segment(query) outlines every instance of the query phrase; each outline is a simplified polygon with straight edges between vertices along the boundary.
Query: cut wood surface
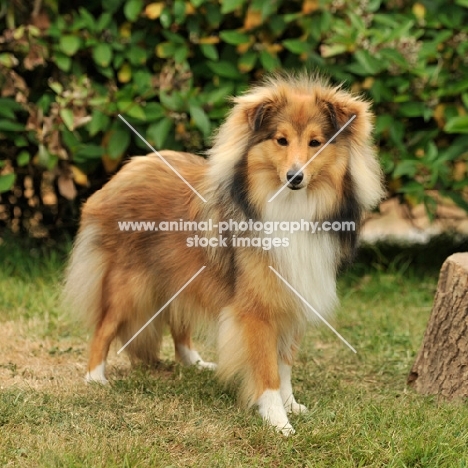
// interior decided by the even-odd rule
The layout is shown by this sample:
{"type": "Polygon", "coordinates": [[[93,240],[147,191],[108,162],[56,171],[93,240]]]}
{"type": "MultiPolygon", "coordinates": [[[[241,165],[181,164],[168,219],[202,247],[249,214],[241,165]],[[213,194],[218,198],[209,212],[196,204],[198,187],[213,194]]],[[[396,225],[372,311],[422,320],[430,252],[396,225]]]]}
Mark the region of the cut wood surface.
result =
{"type": "Polygon", "coordinates": [[[441,270],[432,312],[423,340],[424,341],[408,378],[408,383],[413,386],[416,391],[425,394],[438,394],[449,398],[468,396],[468,253],[458,253],[449,257],[444,263],[441,270]]]}

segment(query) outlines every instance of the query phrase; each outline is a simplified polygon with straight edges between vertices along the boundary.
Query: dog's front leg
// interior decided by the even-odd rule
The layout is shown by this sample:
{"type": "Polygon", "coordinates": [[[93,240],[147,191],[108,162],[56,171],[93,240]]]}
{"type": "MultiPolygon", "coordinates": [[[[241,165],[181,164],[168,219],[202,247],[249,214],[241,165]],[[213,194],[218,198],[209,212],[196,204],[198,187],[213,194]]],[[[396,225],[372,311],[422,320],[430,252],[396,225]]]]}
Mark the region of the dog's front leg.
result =
{"type": "Polygon", "coordinates": [[[220,377],[224,380],[231,380],[236,374],[241,374],[242,382],[241,392],[244,401],[257,406],[261,416],[279,432],[287,436],[295,433],[294,429],[289,422],[280,391],[280,377],[278,363],[278,336],[276,328],[267,320],[260,318],[258,310],[239,314],[235,314],[233,307],[224,311],[220,329],[220,352],[219,369],[220,377]]]}
{"type": "Polygon", "coordinates": [[[244,329],[252,372],[253,378],[255,382],[255,393],[257,397],[256,402],[260,415],[278,431],[287,436],[291,435],[295,432],[288,419],[283,402],[281,391],[281,379],[278,362],[278,339],[277,334],[273,327],[267,322],[262,320],[249,318],[249,326],[244,329]]]}

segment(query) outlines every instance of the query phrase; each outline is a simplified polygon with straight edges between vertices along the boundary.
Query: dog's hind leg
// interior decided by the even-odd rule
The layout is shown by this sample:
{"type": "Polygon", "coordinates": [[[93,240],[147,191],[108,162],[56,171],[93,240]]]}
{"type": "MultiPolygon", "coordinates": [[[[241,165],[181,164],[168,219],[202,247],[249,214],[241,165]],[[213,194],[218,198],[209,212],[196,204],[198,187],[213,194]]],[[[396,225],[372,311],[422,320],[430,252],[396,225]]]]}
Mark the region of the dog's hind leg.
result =
{"type": "Polygon", "coordinates": [[[174,343],[176,359],[184,365],[190,366],[191,365],[195,365],[199,368],[203,369],[216,370],[217,367],[215,363],[204,361],[199,354],[193,347],[191,336],[191,330],[190,326],[186,324],[182,325],[177,325],[173,323],[170,323],[170,328],[174,343]]]}
{"type": "Polygon", "coordinates": [[[100,306],[101,308],[101,315],[96,325],[90,348],[90,354],[87,373],[85,379],[88,382],[95,382],[105,384],[108,382],[105,376],[105,369],[106,361],[110,346],[112,342],[118,333],[122,323],[123,312],[126,308],[131,306],[131,301],[125,293],[125,289],[118,287],[124,278],[122,274],[115,270],[104,276],[102,293],[100,306]]]}
{"type": "Polygon", "coordinates": [[[115,320],[114,316],[108,313],[97,326],[91,343],[90,356],[88,366],[88,371],[85,378],[86,382],[95,382],[105,384],[108,382],[105,376],[105,364],[110,345],[116,335],[118,330],[119,322],[115,320]]]}

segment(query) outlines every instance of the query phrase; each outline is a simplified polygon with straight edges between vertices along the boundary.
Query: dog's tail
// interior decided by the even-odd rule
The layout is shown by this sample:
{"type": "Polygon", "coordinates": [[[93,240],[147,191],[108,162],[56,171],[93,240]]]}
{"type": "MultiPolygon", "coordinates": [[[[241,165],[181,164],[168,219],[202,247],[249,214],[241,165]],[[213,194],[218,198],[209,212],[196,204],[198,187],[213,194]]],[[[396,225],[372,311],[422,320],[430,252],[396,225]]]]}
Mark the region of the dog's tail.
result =
{"type": "Polygon", "coordinates": [[[105,254],[101,247],[101,234],[98,226],[89,224],[81,228],[76,238],[74,246],[66,272],[64,286],[62,296],[62,300],[65,310],[68,310],[73,318],[80,319],[85,322],[88,326],[93,327],[98,323],[101,318],[102,310],[102,295],[103,279],[106,269],[106,259],[105,254]]]}
{"type": "Polygon", "coordinates": [[[144,332],[133,340],[149,317],[157,305],[156,300],[151,293],[151,283],[149,279],[145,282],[138,276],[130,278],[125,278],[125,271],[116,266],[112,267],[112,260],[109,254],[102,247],[102,235],[98,225],[88,223],[81,228],[76,238],[74,246],[66,272],[62,296],[62,304],[72,317],[86,325],[91,329],[98,330],[105,317],[114,322],[117,332],[117,338],[124,344],[128,344],[125,350],[131,361],[136,362],[141,361],[152,364],[159,361],[159,353],[166,316],[162,314],[145,327],[144,332]],[[111,289],[110,283],[117,278],[119,284],[129,284],[128,290],[111,289]]]}

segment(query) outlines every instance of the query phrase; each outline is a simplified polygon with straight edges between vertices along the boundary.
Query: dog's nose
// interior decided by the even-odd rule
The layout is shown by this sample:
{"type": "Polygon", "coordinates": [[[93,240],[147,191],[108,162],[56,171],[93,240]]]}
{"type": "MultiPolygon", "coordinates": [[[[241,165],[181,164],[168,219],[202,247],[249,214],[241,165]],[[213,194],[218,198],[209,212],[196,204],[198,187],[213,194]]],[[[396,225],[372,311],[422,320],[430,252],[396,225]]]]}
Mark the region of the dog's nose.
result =
{"type": "Polygon", "coordinates": [[[291,185],[296,186],[300,185],[304,179],[304,175],[302,171],[294,170],[289,170],[286,175],[287,180],[291,185]]]}

